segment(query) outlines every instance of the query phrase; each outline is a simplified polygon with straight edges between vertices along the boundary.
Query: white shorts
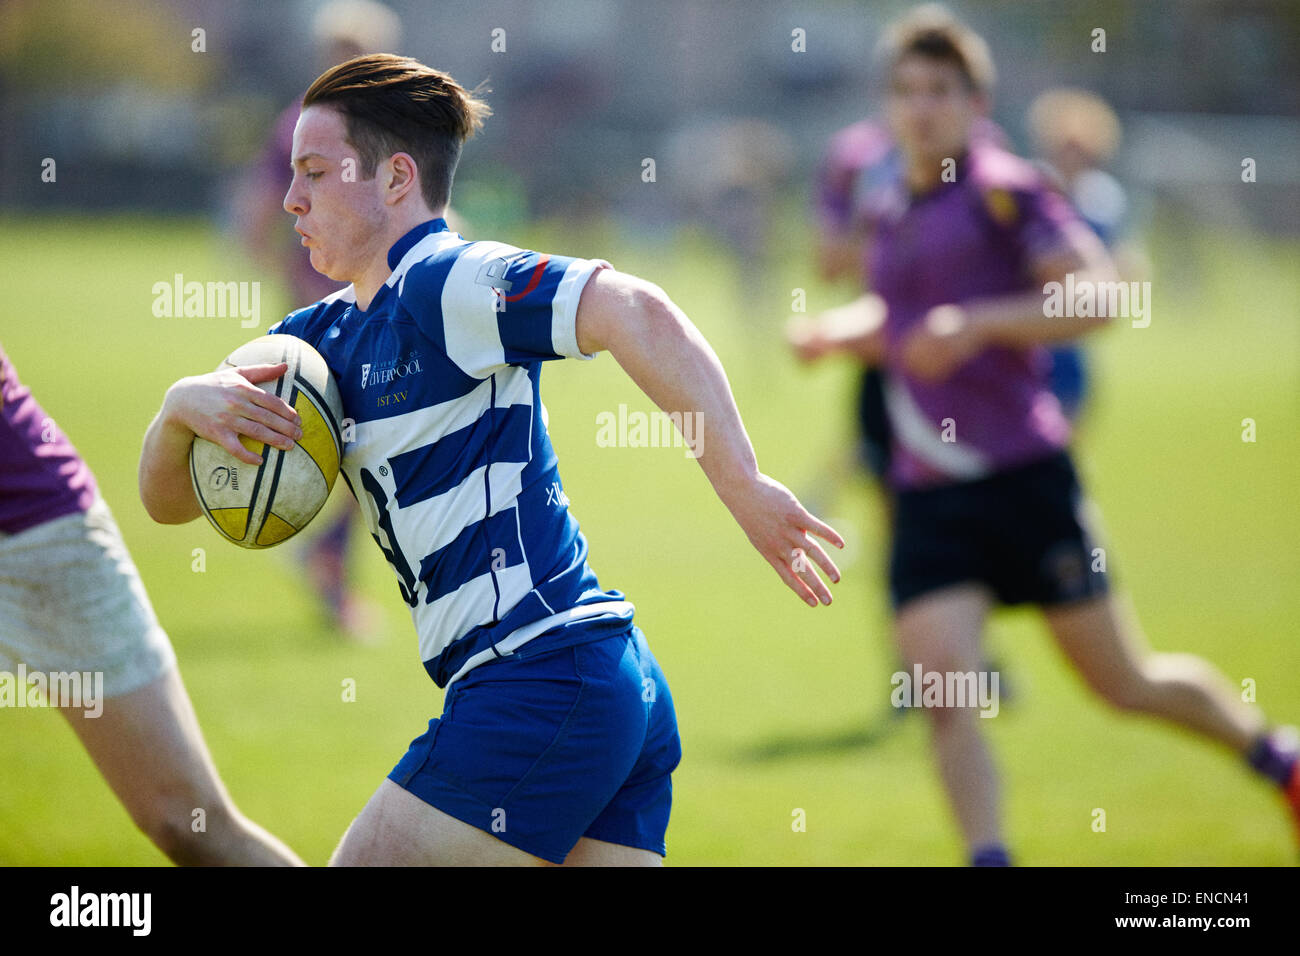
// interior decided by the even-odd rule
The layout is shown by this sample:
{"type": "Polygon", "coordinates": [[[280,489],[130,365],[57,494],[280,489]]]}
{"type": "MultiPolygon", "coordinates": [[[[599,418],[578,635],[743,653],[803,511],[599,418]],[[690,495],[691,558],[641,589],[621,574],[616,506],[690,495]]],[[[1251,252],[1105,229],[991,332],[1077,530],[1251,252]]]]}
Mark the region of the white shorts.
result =
{"type": "Polygon", "coordinates": [[[87,512],[65,515],[16,534],[0,533],[0,671],[15,673],[21,663],[28,672],[102,672],[104,697],[113,697],[144,687],[176,665],[175,653],[151,606],[138,573],[106,503],[98,497],[87,512]]]}

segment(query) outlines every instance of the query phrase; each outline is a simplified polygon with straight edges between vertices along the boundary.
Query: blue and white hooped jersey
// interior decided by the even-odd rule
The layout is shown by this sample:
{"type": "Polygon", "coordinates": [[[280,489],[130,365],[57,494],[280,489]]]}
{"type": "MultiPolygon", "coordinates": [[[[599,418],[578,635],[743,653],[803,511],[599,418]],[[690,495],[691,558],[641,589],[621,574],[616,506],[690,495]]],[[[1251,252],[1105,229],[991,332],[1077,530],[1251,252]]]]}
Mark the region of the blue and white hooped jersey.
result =
{"type": "Polygon", "coordinates": [[[401,594],[411,610],[426,670],[441,688],[481,662],[503,656],[543,633],[558,647],[625,630],[634,610],[619,591],[603,591],[586,561],[587,544],[569,510],[546,427],[539,389],[541,361],[565,357],[585,358],[576,341],[576,311],[588,278],[607,262],[545,255],[490,241],[466,241],[437,218],[408,232],[388,253],[392,274],[365,311],[357,308],[352,286],[289,316],[269,331],[301,337],[324,356],[340,387],[347,427],[343,471],[373,536],[397,576],[401,594]]]}

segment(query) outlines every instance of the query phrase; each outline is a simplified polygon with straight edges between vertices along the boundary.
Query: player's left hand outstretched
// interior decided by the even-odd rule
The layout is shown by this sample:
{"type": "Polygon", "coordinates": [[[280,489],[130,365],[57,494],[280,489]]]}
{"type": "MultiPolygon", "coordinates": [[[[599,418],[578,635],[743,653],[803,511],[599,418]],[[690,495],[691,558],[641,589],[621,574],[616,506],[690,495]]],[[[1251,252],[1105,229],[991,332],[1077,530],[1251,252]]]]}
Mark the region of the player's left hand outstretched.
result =
{"type": "Polygon", "coordinates": [[[829,589],[816,570],[819,566],[835,584],[840,580],[840,571],[812,535],[819,537],[839,548],[844,548],[844,540],[835,530],[808,512],[784,485],[760,473],[728,507],[755,548],[772,566],[790,589],[811,606],[829,605],[832,599],[829,589]]]}

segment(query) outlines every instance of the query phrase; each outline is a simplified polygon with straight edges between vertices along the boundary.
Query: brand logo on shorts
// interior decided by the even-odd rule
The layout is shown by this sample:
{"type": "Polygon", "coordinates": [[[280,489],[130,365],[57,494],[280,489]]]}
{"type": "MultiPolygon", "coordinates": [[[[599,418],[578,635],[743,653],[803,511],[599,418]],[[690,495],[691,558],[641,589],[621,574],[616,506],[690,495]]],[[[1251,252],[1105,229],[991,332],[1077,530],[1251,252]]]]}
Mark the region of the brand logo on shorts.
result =
{"type": "Polygon", "coordinates": [[[1066,541],[1058,544],[1047,552],[1045,560],[1048,575],[1056,584],[1062,598],[1080,596],[1087,594],[1088,571],[1085,559],[1076,542],[1066,541]]]}

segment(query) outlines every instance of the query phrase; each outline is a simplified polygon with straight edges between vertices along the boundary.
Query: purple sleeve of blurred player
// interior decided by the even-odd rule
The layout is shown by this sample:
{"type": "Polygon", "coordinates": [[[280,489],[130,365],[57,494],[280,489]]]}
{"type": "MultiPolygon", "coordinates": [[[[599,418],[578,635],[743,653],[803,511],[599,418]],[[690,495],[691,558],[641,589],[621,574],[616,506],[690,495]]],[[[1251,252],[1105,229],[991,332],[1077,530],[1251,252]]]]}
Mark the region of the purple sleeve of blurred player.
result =
{"type": "Polygon", "coordinates": [[[1026,161],[989,145],[975,144],[957,167],[957,178],[914,200],[898,189],[892,211],[874,223],[872,276],[889,309],[886,324],[887,405],[896,440],[890,481],[897,487],[908,488],[974,479],[1046,456],[1069,443],[1070,427],[1047,383],[1049,364],[1046,349],[987,348],[941,382],[924,382],[909,375],[901,365],[901,349],[908,335],[934,306],[1041,291],[1034,277],[1035,260],[1090,238],[1088,229],[1065,199],[1026,161]]]}
{"type": "MultiPolygon", "coordinates": [[[[902,175],[902,166],[892,134],[881,121],[867,119],[840,130],[832,138],[818,170],[815,203],[819,226],[824,234],[837,235],[867,231],[879,205],[888,201],[886,194],[893,189],[902,175]]],[[[988,118],[978,118],[972,131],[972,142],[1006,148],[1006,136],[1000,127],[988,118]]]]}
{"type": "Polygon", "coordinates": [[[96,483],[87,465],[22,383],[4,351],[0,346],[0,533],[15,534],[59,517],[88,509],[97,495],[96,483]]]}
{"type": "Polygon", "coordinates": [[[882,163],[894,148],[892,138],[884,127],[872,120],[864,120],[840,131],[832,138],[818,172],[816,191],[816,209],[819,224],[824,233],[839,234],[850,232],[858,225],[860,189],[860,181],[863,171],[882,163]]]}
{"type": "Polygon", "coordinates": [[[1016,234],[1022,253],[1028,263],[1076,248],[1096,236],[1095,231],[1083,220],[1070,200],[1049,182],[1044,181],[1030,192],[1019,197],[1022,202],[1021,221],[1016,234]]]}

